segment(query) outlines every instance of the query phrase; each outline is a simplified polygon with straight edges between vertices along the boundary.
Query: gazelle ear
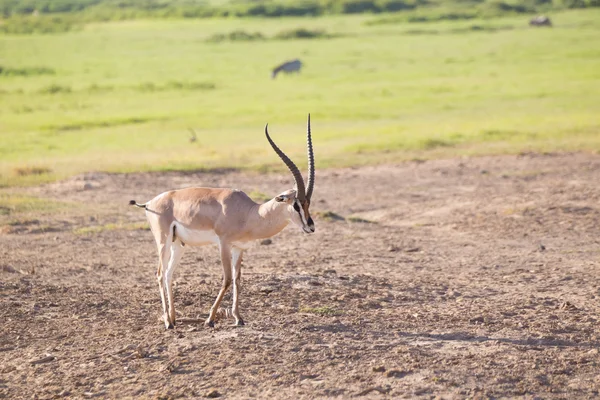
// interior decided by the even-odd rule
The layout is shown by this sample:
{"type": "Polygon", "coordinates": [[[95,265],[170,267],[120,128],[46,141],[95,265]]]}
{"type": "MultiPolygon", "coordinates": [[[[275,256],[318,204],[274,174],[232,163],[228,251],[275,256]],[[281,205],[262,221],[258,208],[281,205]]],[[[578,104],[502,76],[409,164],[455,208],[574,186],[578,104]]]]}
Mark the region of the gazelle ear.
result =
{"type": "Polygon", "coordinates": [[[295,190],[288,190],[275,197],[276,202],[288,202],[288,203],[296,199],[297,193],[295,190]]]}

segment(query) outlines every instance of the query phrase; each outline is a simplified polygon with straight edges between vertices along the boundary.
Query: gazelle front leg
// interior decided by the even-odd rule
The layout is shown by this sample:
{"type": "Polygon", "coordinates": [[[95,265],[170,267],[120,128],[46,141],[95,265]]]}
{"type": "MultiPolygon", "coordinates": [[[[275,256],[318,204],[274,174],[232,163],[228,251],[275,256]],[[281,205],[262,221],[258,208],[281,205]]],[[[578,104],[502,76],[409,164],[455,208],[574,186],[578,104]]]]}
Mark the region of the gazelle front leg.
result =
{"type": "Polygon", "coordinates": [[[241,326],[245,325],[245,324],[239,313],[239,297],[240,285],[241,269],[243,250],[237,248],[233,248],[232,252],[233,278],[233,291],[232,310],[232,314],[235,320],[235,326],[241,326]]]}
{"type": "Polygon", "coordinates": [[[222,266],[223,268],[223,279],[222,286],[216,299],[213,305],[210,310],[209,315],[205,322],[205,326],[214,327],[214,323],[216,314],[219,306],[223,298],[225,293],[231,284],[232,280],[232,270],[231,266],[232,262],[231,255],[231,251],[230,246],[221,242],[220,245],[222,266]]]}

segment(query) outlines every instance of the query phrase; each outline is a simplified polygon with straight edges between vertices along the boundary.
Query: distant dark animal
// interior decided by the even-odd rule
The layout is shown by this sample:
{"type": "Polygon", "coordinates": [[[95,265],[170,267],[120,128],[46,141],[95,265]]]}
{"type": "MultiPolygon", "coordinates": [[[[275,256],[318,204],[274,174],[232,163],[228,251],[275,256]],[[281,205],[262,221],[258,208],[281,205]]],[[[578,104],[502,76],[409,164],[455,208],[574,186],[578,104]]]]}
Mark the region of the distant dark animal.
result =
{"type": "Polygon", "coordinates": [[[533,18],[532,18],[529,23],[530,26],[546,26],[551,27],[552,25],[551,20],[546,16],[537,16],[533,18]]]}
{"type": "Polygon", "coordinates": [[[294,72],[299,73],[302,66],[302,62],[298,59],[294,59],[294,60],[284,62],[284,63],[274,68],[272,72],[272,79],[275,79],[278,73],[281,72],[290,73],[294,72]]]}
{"type": "Polygon", "coordinates": [[[197,141],[197,136],[195,130],[189,127],[190,135],[189,139],[190,143],[193,143],[197,141]]]}

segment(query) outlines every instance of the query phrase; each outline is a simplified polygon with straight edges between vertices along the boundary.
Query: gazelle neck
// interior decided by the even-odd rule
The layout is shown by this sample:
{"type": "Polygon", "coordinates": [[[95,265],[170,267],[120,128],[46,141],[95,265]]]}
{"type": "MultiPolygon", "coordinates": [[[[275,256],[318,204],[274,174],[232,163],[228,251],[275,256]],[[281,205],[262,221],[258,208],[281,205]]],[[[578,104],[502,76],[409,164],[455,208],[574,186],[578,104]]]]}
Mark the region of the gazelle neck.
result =
{"type": "Polygon", "coordinates": [[[277,202],[274,198],[269,201],[260,205],[257,204],[253,214],[255,215],[248,222],[250,230],[259,238],[267,238],[275,235],[285,228],[290,223],[289,215],[287,209],[287,204],[277,202]]]}

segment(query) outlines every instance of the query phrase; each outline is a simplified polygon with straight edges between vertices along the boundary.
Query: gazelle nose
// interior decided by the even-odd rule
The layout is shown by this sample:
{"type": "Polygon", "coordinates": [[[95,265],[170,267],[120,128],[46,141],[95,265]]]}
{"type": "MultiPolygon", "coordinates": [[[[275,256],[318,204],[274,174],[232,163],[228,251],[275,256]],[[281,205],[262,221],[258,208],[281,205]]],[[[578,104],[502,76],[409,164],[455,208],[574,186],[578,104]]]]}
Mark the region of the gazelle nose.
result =
{"type": "Polygon", "coordinates": [[[311,217],[309,217],[307,222],[308,228],[309,226],[310,231],[314,233],[315,231],[315,227],[314,222],[311,217]]]}
{"type": "Polygon", "coordinates": [[[305,233],[310,234],[310,233],[314,233],[315,229],[314,226],[303,226],[302,229],[305,233]]]}

